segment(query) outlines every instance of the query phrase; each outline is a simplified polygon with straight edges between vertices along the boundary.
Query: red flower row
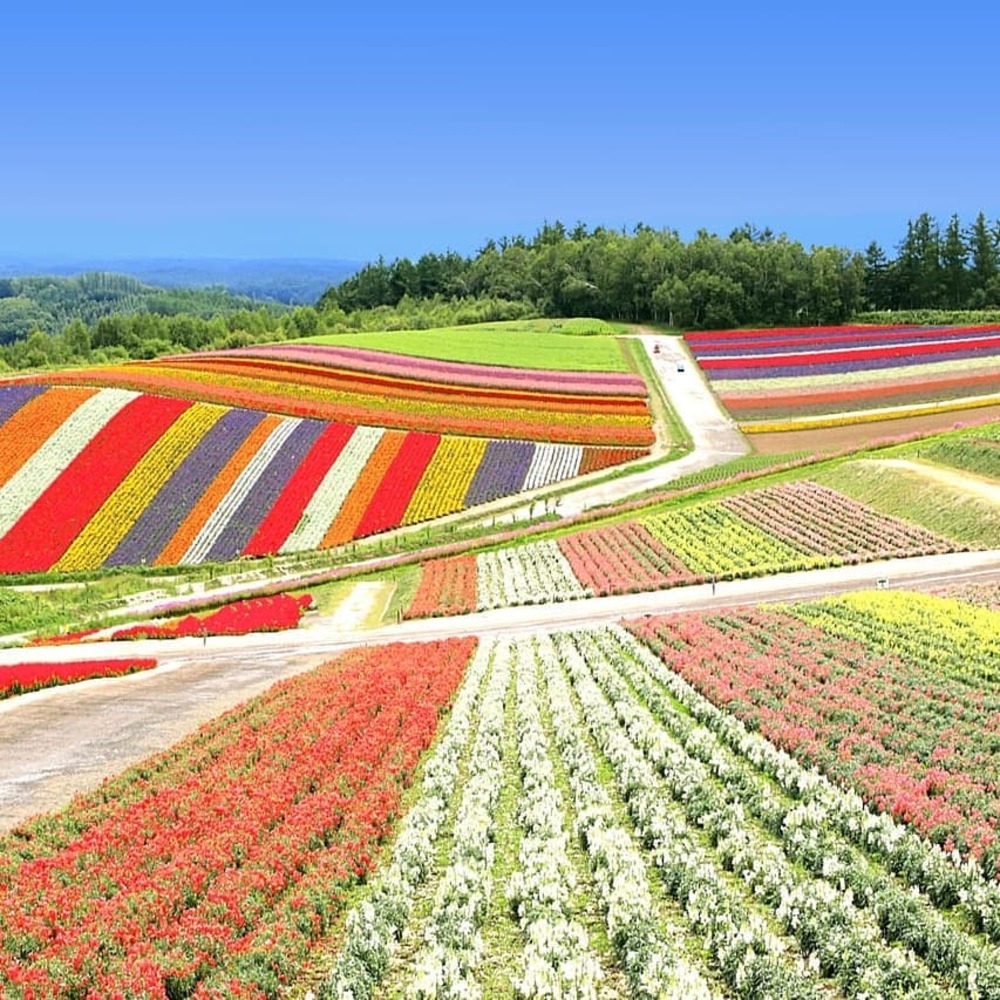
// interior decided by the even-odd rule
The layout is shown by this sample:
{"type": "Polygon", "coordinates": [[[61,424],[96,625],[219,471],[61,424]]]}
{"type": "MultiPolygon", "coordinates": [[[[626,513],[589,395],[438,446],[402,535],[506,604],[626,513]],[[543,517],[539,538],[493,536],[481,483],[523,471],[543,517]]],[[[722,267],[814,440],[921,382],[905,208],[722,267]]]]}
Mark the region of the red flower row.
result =
{"type": "Polygon", "coordinates": [[[207,725],[173,749],[122,775],[54,817],[42,817],[0,841],[0,996],[89,997],[272,996],[300,970],[313,944],[327,933],[342,911],[345,891],[372,868],[399,811],[401,791],[434,736],[441,710],[453,695],[476,642],[468,640],[359,649],[285,682],[207,725]]]}
{"type": "Polygon", "coordinates": [[[151,639],[165,639],[185,636],[240,635],[256,632],[285,630],[297,627],[302,614],[312,605],[312,596],[307,594],[298,597],[288,594],[279,594],[271,596],[237,601],[201,616],[189,615],[175,622],[159,624],[153,623],[140,624],[117,630],[111,636],[112,640],[151,639]]]}
{"type": "Polygon", "coordinates": [[[475,555],[470,554],[429,561],[422,566],[420,584],[414,597],[404,615],[406,619],[467,613],[476,610],[477,594],[477,561],[475,555]]]}
{"type": "Polygon", "coordinates": [[[0,667],[0,698],[42,688],[94,678],[118,676],[155,667],[157,660],[149,658],[123,658],[98,661],[73,661],[53,663],[26,663],[0,667]]]}

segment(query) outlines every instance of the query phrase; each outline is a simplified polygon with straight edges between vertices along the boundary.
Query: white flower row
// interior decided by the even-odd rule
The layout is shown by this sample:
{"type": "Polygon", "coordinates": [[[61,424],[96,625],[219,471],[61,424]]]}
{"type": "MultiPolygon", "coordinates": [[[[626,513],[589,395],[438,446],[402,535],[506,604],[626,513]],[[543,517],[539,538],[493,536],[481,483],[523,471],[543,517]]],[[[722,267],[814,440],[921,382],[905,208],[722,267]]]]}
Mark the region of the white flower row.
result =
{"type": "Polygon", "coordinates": [[[477,553],[477,610],[576,599],[592,596],[592,592],[582,586],[573,573],[569,563],[554,540],[477,553]]]}
{"type": "Polygon", "coordinates": [[[653,917],[654,908],[643,858],[629,834],[616,821],[612,804],[598,777],[596,764],[586,740],[551,637],[538,638],[538,654],[545,679],[554,734],[566,769],[573,798],[575,828],[587,850],[590,866],[595,878],[610,941],[627,976],[634,997],[706,1000],[714,995],[697,969],[684,957],[680,940],[669,945],[660,935],[653,917]]]}
{"type": "Polygon", "coordinates": [[[803,1000],[824,995],[814,970],[788,956],[785,942],[773,933],[763,915],[748,906],[692,832],[686,820],[674,815],[652,766],[622,730],[612,709],[591,675],[583,655],[567,633],[555,636],[558,651],[581,705],[584,721],[608,762],[640,836],[649,846],[667,887],[682,906],[689,921],[702,934],[730,987],[743,997],[771,995],[803,1000]]]}
{"type": "Polygon", "coordinates": [[[521,489],[526,491],[574,477],[578,474],[583,454],[583,446],[552,443],[535,444],[535,449],[521,489]]]}
{"type": "Polygon", "coordinates": [[[295,527],[280,549],[282,553],[298,552],[318,549],[351,490],[385,433],[384,428],[359,426],[355,430],[313,494],[295,527]]]}
{"type": "Polygon", "coordinates": [[[411,913],[417,892],[429,876],[435,862],[435,844],[448,814],[449,802],[454,792],[461,762],[474,730],[474,720],[491,660],[492,645],[481,642],[467,669],[461,688],[455,700],[444,734],[426,763],[420,797],[407,815],[392,851],[391,862],[375,883],[369,898],[353,909],[347,916],[344,941],[333,968],[319,992],[321,1000],[369,1000],[380,982],[411,913]]]}
{"type": "MultiPolygon", "coordinates": [[[[739,874],[757,898],[768,905],[789,932],[796,936],[817,967],[836,977],[846,996],[859,996],[874,991],[883,996],[948,996],[948,991],[937,988],[929,973],[911,951],[887,947],[881,940],[872,914],[855,906],[851,890],[838,890],[825,881],[802,875],[780,846],[770,842],[747,820],[743,807],[713,784],[707,768],[667,735],[612,668],[590,635],[578,635],[587,663],[579,669],[580,685],[587,688],[594,716],[605,730],[612,728],[616,717],[621,726],[607,737],[613,745],[623,737],[633,750],[640,748],[659,773],[671,796],[683,807],[687,821],[706,830],[723,865],[739,874]],[[595,678],[599,687],[592,691],[595,678]]],[[[670,835],[663,857],[672,869],[690,858],[690,850],[678,844],[684,828],[668,815],[661,801],[642,806],[647,821],[662,822],[670,835]]],[[[630,806],[648,793],[655,796],[659,782],[651,783],[633,759],[635,785],[630,796],[630,806]]],[[[629,755],[619,747],[618,754],[627,761],[629,755]]]]}
{"type": "Polygon", "coordinates": [[[520,926],[527,939],[521,976],[515,987],[521,997],[554,997],[596,1000],[603,970],[591,950],[586,929],[571,916],[570,899],[577,880],[568,853],[563,800],[556,784],[538,704],[537,669],[532,644],[523,641],[516,646],[516,692],[515,719],[519,763],[523,790],[517,814],[524,833],[519,850],[520,869],[509,878],[505,895],[514,908],[520,926]]]}
{"type": "Polygon", "coordinates": [[[487,913],[494,855],[493,832],[496,807],[503,778],[504,705],[511,674],[511,651],[509,642],[499,641],[495,647],[493,670],[481,702],[479,729],[474,744],[453,830],[450,864],[443,874],[425,931],[423,945],[416,958],[416,971],[406,995],[422,1000],[447,997],[474,1000],[483,994],[475,976],[482,953],[481,925],[487,913]]]}
{"type": "Polygon", "coordinates": [[[938,905],[964,904],[977,928],[985,931],[992,940],[1000,943],[1000,884],[985,877],[979,864],[973,860],[963,861],[958,852],[947,853],[895,819],[888,813],[873,813],[857,793],[839,788],[814,768],[807,768],[758,733],[750,732],[740,720],[715,706],[629,633],[617,627],[613,630],[618,639],[666,691],[733,751],[775,781],[792,797],[821,805],[830,825],[858,847],[881,858],[888,869],[913,887],[919,889],[938,905]]]}
{"type": "Polygon", "coordinates": [[[139,393],[127,390],[108,388],[100,391],[83,401],[55,430],[0,489],[0,535],[6,534],[22,516],[101,430],[129,403],[138,397],[139,393]]]}
{"type": "MultiPolygon", "coordinates": [[[[646,651],[630,637],[617,644],[624,633],[613,634],[610,630],[594,636],[606,658],[651,709],[658,722],[666,726],[687,754],[701,762],[735,799],[773,833],[780,837],[786,856],[818,877],[851,888],[856,905],[872,908],[881,931],[890,941],[902,939],[922,956],[932,970],[949,978],[959,990],[972,997],[970,983],[975,982],[979,996],[1000,996],[1000,956],[994,948],[981,946],[935,909],[931,900],[900,884],[870,862],[836,827],[824,802],[819,798],[789,803],[775,794],[772,785],[735,752],[724,746],[714,732],[677,710],[676,704],[638,663],[637,655],[646,651]]],[[[611,697],[622,696],[622,688],[604,689],[611,697]]]]}
{"type": "Polygon", "coordinates": [[[197,564],[205,559],[260,476],[288,438],[302,422],[301,418],[286,417],[274,428],[246,466],[241,471],[191,543],[179,563],[186,565],[197,564]]]}

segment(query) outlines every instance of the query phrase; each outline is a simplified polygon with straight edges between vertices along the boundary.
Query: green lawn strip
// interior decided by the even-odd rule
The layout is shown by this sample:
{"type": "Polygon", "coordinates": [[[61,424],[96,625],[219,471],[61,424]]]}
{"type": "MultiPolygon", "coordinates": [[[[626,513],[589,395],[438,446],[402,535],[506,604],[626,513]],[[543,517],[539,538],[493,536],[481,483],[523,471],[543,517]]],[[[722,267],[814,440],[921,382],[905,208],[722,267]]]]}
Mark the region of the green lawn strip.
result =
{"type": "Polygon", "coordinates": [[[517,810],[522,791],[518,762],[517,736],[514,723],[515,703],[513,669],[505,703],[503,743],[502,747],[503,771],[502,783],[494,817],[494,859],[487,911],[482,926],[483,952],[476,978],[484,997],[508,997],[514,995],[514,984],[521,971],[524,940],[505,894],[506,883],[517,869],[522,831],[517,819],[517,810]]]}
{"type": "MultiPolygon", "coordinates": [[[[559,665],[567,693],[569,708],[575,718],[580,741],[586,748],[595,766],[595,778],[607,797],[615,825],[628,834],[642,863],[655,912],[651,914],[658,936],[673,950],[678,950],[689,964],[696,969],[714,992],[726,996],[733,995],[723,981],[699,933],[691,928],[683,909],[670,894],[662,881],[646,846],[635,830],[627,804],[621,794],[614,769],[601,749],[583,717],[580,700],[564,666],[559,665]]],[[[590,918],[603,933],[601,937],[593,937],[595,942],[605,941],[613,951],[585,845],[576,837],[574,857],[578,859],[585,877],[581,879],[581,892],[587,892],[590,918]]],[[[552,719],[551,700],[560,696],[554,687],[547,685],[546,697],[541,699],[543,706],[543,722],[553,750],[552,758],[557,767],[557,777],[567,798],[569,816],[573,816],[573,800],[566,763],[558,749],[552,719]]],[[[630,994],[626,972],[615,957],[616,979],[622,984],[626,994],[630,994]]],[[[727,873],[722,874],[739,890],[739,882],[727,873]]]]}
{"type": "Polygon", "coordinates": [[[311,590],[316,610],[319,615],[326,616],[334,613],[341,604],[350,596],[354,585],[353,581],[338,581],[331,584],[326,584],[311,590]]]}
{"type": "Polygon", "coordinates": [[[930,461],[952,469],[958,469],[993,480],[1000,479],[1000,424],[991,424],[913,444],[906,449],[905,454],[922,461],[930,461]]]}
{"type": "Polygon", "coordinates": [[[373,627],[379,624],[388,624],[401,620],[402,615],[412,602],[418,589],[422,574],[422,568],[420,564],[401,567],[392,571],[387,578],[394,584],[392,594],[384,609],[381,622],[372,623],[373,627]]]}
{"type": "Polygon", "coordinates": [[[831,465],[812,476],[817,482],[838,490],[885,513],[899,517],[967,545],[994,548],[1000,546],[1000,507],[961,491],[930,480],[917,472],[897,467],[880,466],[876,463],[856,460],[831,465]]]}
{"type": "MultiPolygon", "coordinates": [[[[576,890],[572,897],[572,907],[574,916],[586,930],[594,953],[601,962],[604,978],[601,988],[602,996],[629,997],[628,983],[615,958],[600,905],[594,876],[589,867],[586,850],[578,837],[570,836],[567,848],[568,856],[573,864],[577,882],[576,890]]],[[[555,784],[565,803],[567,820],[571,823],[573,814],[572,795],[565,765],[556,747],[552,727],[552,717],[547,698],[540,694],[539,705],[542,725],[549,747],[549,758],[553,767],[555,784]]],[[[681,921],[684,917],[646,864],[650,887],[655,903],[671,924],[681,921]]],[[[612,796],[612,802],[616,819],[623,829],[630,829],[630,823],[623,805],[612,796]]],[[[600,779],[606,788],[611,779],[605,763],[601,761],[600,779]]],[[[543,692],[544,681],[540,677],[539,690],[543,692]]]]}
{"type": "Polygon", "coordinates": [[[479,324],[424,330],[408,330],[387,332],[325,335],[300,341],[304,343],[344,346],[447,361],[560,371],[601,372],[625,372],[630,370],[614,336],[624,328],[594,320],[585,328],[580,322],[573,326],[571,321],[534,320],[479,324]]]}
{"type": "Polygon", "coordinates": [[[842,882],[851,889],[857,906],[875,914],[889,940],[905,936],[918,954],[922,948],[939,949],[944,955],[967,949],[961,965],[994,967],[1000,959],[983,934],[974,932],[971,916],[961,908],[937,908],[926,895],[917,895],[912,884],[888,870],[883,858],[848,839],[828,823],[813,835],[815,824],[800,825],[799,815],[808,815],[808,799],[793,797],[772,777],[753,765],[715,733],[702,726],[649,672],[644,659],[610,645],[615,671],[637,706],[650,714],[677,745],[711,771],[715,788],[732,801],[738,801],[768,838],[780,845],[799,872],[829,881],[842,882]]]}

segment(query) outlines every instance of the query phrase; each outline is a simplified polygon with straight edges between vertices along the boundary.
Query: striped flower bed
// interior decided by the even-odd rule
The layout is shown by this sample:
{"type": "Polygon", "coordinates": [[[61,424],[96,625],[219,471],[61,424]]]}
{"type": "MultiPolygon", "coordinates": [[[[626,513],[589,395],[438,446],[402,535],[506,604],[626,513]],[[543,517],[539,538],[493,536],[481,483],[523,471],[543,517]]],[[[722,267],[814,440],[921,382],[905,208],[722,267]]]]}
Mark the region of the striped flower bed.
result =
{"type": "Polygon", "coordinates": [[[462,511],[470,506],[554,483],[608,464],[636,457],[641,451],[509,440],[475,438],[347,424],[143,394],[124,389],[0,384],[0,572],[76,571],[108,566],[189,564],[326,548],[368,535],[462,511]]]}
{"type": "Polygon", "coordinates": [[[450,363],[316,345],[276,345],[244,351],[202,353],[28,377],[24,382],[113,387],[272,412],[294,417],[491,438],[546,440],[578,445],[647,448],[653,443],[652,422],[642,378],[626,373],[561,373],[450,363]]]}
{"type": "Polygon", "coordinates": [[[424,564],[419,588],[405,614],[409,617],[456,614],[471,610],[645,591],[795,570],[954,551],[963,547],[960,543],[882,513],[835,490],[810,481],[795,481],[775,486],[564,534],[555,541],[534,542],[475,555],[476,574],[471,576],[472,555],[435,560],[424,564]]]}
{"type": "MultiPolygon", "coordinates": [[[[363,375],[415,379],[444,385],[502,389],[523,389],[542,392],[570,392],[578,394],[614,394],[644,397],[647,389],[641,379],[634,375],[620,372],[578,372],[533,369],[450,361],[389,353],[384,351],[332,345],[308,344],[269,344],[211,352],[201,352],[197,357],[224,360],[251,360],[316,365],[363,375]]],[[[186,355],[165,360],[186,360],[186,355]]]]}
{"type": "Polygon", "coordinates": [[[885,412],[885,418],[965,408],[975,402],[980,406],[1000,401],[1000,325],[973,327],[853,327],[734,331],[687,334],[684,338],[721,399],[747,432],[797,428],[797,419],[805,426],[822,426],[825,415],[842,421],[849,414],[871,419],[871,411],[885,412]]]}

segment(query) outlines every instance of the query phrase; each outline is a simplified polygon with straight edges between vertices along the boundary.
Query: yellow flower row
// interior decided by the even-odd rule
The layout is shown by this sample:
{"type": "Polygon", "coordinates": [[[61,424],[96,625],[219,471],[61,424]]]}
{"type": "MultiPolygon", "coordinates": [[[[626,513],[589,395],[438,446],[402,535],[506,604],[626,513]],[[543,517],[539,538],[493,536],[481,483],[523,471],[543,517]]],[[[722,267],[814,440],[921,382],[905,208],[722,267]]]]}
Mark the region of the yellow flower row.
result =
{"type": "Polygon", "coordinates": [[[816,557],[804,555],[776,537],[768,534],[717,503],[695,505],[644,519],[640,522],[665,548],[677,556],[691,572],[698,574],[734,575],[765,572],[785,568],[812,566],[817,563],[816,557]]]}
{"type": "MultiPolygon", "coordinates": [[[[894,591],[870,591],[847,595],[838,599],[835,603],[874,619],[891,629],[896,644],[919,655],[920,662],[941,666],[953,661],[955,649],[965,652],[970,660],[986,655],[995,661],[1000,673],[1000,613],[953,599],[914,592],[894,591]]],[[[857,631],[862,634],[866,627],[863,619],[857,623],[857,631]]]]}
{"type": "Polygon", "coordinates": [[[773,433],[838,427],[954,412],[991,406],[1000,405],[1000,395],[993,394],[985,396],[963,398],[931,404],[853,412],[839,415],[822,415],[785,421],[740,423],[739,428],[746,433],[773,433]]]}
{"type": "Polygon", "coordinates": [[[488,443],[485,439],[457,437],[443,437],[410,500],[402,520],[403,525],[413,524],[464,509],[464,499],[485,453],[488,443]]]}

